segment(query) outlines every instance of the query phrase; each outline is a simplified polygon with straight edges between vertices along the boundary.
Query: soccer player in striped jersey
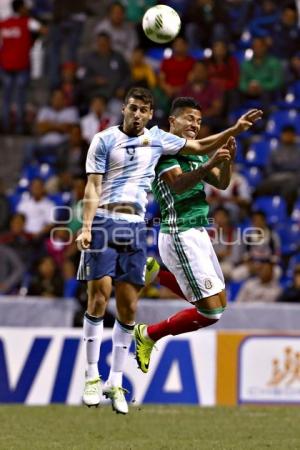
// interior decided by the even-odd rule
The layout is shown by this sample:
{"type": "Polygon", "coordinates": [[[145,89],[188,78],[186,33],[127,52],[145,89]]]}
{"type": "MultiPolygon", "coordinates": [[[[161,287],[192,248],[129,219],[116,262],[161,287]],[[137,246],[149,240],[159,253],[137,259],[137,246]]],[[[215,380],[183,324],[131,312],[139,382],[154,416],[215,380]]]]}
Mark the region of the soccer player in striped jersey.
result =
{"type": "Polygon", "coordinates": [[[202,155],[215,150],[227,140],[229,136],[239,133],[250,127],[261,115],[260,110],[253,110],[241,117],[233,127],[202,141],[183,138],[163,131],[157,127],[145,128],[153,114],[153,99],[149,90],[142,88],[131,88],[124,101],[122,125],[109,128],[95,135],[88,150],[86,169],[88,176],[83,203],[83,225],[81,233],[77,239],[82,251],[78,272],[78,278],[87,281],[88,304],[83,323],[86,360],[86,374],[83,401],[87,406],[98,405],[100,401],[101,385],[98,368],[103,330],[103,317],[112,289],[113,280],[117,307],[117,317],[112,334],[113,348],[110,375],[103,387],[102,393],[111,400],[113,409],[119,413],[127,414],[128,407],[122,386],[122,377],[132,338],[139,290],[143,286],[146,263],[146,228],[143,220],[146,202],[146,194],[155,175],[154,170],[160,156],[188,153],[202,155]]]}
{"type": "MultiPolygon", "coordinates": [[[[161,322],[149,325],[137,324],[134,330],[136,345],[136,358],[140,369],[144,372],[148,372],[151,352],[156,341],[167,335],[176,335],[212,325],[220,319],[226,305],[226,295],[223,275],[216,255],[205,227],[208,223],[209,206],[206,200],[203,180],[220,189],[226,189],[230,182],[232,166],[236,151],[235,139],[231,136],[225,145],[216,151],[212,157],[205,155],[165,155],[160,158],[155,170],[156,174],[152,186],[152,190],[161,210],[161,224],[159,236],[159,250],[162,261],[170,272],[167,280],[168,286],[191,303],[194,307],[185,309],[161,322]]],[[[174,100],[170,114],[170,132],[185,139],[196,139],[201,127],[201,107],[193,98],[180,97],[174,100]]],[[[159,271],[159,264],[152,258],[150,270],[154,273],[159,271]]]]}

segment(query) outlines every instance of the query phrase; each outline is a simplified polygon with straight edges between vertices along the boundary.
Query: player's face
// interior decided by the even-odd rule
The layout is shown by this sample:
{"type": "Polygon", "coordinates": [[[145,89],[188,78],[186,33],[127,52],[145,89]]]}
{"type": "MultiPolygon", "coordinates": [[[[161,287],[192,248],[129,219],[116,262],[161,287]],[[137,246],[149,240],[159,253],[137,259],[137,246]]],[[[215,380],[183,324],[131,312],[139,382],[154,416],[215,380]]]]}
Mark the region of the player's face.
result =
{"type": "Polygon", "coordinates": [[[129,98],[128,103],[123,106],[122,112],[124,117],[123,124],[123,128],[126,133],[130,135],[138,135],[143,134],[144,128],[151,119],[152,119],[153,111],[151,108],[150,104],[144,103],[141,99],[129,98]]]}
{"type": "Polygon", "coordinates": [[[200,111],[196,109],[190,108],[184,108],[179,114],[175,116],[171,116],[169,119],[170,123],[170,132],[180,137],[188,139],[196,139],[199,133],[201,125],[202,115],[200,111]]]}

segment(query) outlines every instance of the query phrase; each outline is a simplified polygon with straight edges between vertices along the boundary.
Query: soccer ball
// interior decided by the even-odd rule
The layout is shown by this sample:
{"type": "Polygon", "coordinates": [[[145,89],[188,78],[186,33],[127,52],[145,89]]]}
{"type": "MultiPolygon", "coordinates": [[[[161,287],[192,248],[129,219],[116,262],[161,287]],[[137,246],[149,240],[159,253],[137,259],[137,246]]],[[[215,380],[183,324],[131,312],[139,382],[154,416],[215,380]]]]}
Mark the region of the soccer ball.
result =
{"type": "Polygon", "coordinates": [[[179,16],[176,11],[172,8],[166,5],[157,5],[150,8],[144,14],[142,23],[143,29],[147,37],[154,42],[163,44],[172,41],[176,37],[180,30],[181,26],[181,21],[179,16]]]}

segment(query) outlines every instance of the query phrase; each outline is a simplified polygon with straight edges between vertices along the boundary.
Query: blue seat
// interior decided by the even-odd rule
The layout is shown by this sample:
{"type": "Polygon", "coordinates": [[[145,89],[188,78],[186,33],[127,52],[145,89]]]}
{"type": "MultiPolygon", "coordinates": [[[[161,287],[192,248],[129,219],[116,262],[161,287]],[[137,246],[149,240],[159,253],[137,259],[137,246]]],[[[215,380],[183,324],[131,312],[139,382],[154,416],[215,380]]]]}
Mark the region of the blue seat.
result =
{"type": "Polygon", "coordinates": [[[146,207],[146,211],[145,218],[146,222],[153,221],[153,219],[154,219],[160,216],[160,211],[158,203],[154,200],[153,194],[149,193],[147,197],[148,202],[146,207]]]}
{"type": "Polygon", "coordinates": [[[24,191],[26,192],[16,192],[12,194],[8,195],[9,205],[10,203],[10,208],[12,213],[15,213],[17,209],[17,207],[22,198],[27,197],[30,195],[28,191],[24,191]]]}
{"type": "Polygon", "coordinates": [[[230,281],[231,282],[227,283],[227,287],[226,289],[228,292],[228,297],[230,302],[231,302],[235,301],[239,292],[239,291],[243,284],[243,281],[238,282],[230,281]]]}
{"type": "Polygon", "coordinates": [[[296,202],[293,209],[291,216],[292,221],[300,223],[300,197],[296,202]]]}
{"type": "Polygon", "coordinates": [[[258,197],[255,201],[253,205],[253,209],[254,211],[258,210],[262,210],[265,214],[269,225],[273,225],[280,222],[286,222],[287,218],[286,203],[284,199],[279,196],[261,196],[263,197],[258,197]]]}
{"type": "Polygon", "coordinates": [[[295,127],[297,135],[300,135],[300,127],[299,112],[295,109],[288,110],[281,110],[271,114],[267,123],[266,130],[267,135],[275,137],[279,137],[281,132],[282,128],[287,125],[291,125],[295,127]]]}
{"type": "Polygon", "coordinates": [[[277,139],[272,139],[268,140],[261,140],[257,142],[253,142],[250,146],[245,156],[245,161],[248,166],[265,167],[268,162],[271,150],[276,147],[278,143],[277,139]]]}
{"type": "Polygon", "coordinates": [[[295,253],[300,246],[300,225],[290,220],[284,223],[278,223],[275,228],[275,229],[278,234],[280,238],[281,244],[281,251],[282,255],[286,255],[287,256],[295,254],[295,253]]]}
{"type": "Polygon", "coordinates": [[[257,185],[261,182],[263,175],[261,169],[258,167],[252,166],[254,167],[247,167],[242,170],[241,169],[241,174],[247,179],[248,183],[252,189],[256,188],[257,185]]]}

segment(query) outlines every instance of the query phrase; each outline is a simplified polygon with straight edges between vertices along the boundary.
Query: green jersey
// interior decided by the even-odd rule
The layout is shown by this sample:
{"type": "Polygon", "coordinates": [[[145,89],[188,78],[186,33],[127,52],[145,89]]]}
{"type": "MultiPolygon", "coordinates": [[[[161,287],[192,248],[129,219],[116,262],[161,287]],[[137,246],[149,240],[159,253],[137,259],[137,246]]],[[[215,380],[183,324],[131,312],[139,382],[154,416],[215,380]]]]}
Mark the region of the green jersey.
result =
{"type": "Polygon", "coordinates": [[[183,173],[189,172],[198,168],[204,164],[210,158],[206,155],[202,156],[188,155],[181,155],[171,156],[167,155],[160,158],[155,170],[155,178],[152,184],[152,189],[154,196],[160,207],[161,215],[161,232],[171,234],[196,227],[204,226],[208,224],[208,214],[209,206],[206,200],[206,195],[204,189],[204,185],[201,181],[193,187],[180,194],[175,193],[160,177],[164,172],[176,167],[180,167],[183,173]]]}

